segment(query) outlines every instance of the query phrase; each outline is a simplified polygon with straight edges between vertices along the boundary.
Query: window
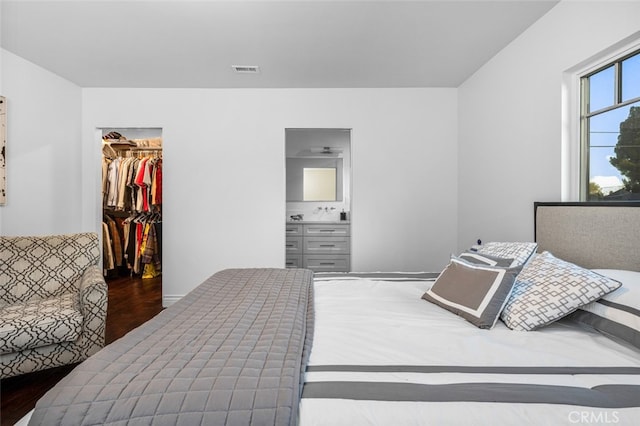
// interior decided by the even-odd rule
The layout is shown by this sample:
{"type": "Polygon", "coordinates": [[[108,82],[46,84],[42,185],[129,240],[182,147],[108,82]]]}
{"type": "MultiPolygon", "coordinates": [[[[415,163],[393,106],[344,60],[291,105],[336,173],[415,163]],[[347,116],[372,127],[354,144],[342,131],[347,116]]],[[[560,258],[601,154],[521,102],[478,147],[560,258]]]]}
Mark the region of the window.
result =
{"type": "Polygon", "coordinates": [[[581,82],[581,136],[583,156],[582,167],[582,184],[581,199],[589,201],[605,200],[612,201],[640,200],[640,51],[636,51],[582,77],[581,82]]]}

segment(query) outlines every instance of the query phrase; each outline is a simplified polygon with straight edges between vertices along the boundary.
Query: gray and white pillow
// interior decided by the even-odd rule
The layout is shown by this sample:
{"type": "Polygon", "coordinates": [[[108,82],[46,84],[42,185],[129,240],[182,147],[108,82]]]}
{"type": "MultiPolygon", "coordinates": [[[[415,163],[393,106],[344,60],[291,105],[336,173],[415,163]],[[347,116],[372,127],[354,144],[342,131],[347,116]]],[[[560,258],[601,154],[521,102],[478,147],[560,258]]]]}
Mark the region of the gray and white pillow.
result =
{"type": "Polygon", "coordinates": [[[509,267],[514,263],[514,259],[510,258],[504,258],[490,255],[486,254],[482,254],[475,251],[470,250],[462,253],[457,257],[473,264],[488,266],[509,267]]]}
{"type": "Polygon", "coordinates": [[[453,256],[451,261],[439,276],[433,286],[424,294],[422,298],[458,315],[479,328],[488,329],[492,328],[496,323],[512,289],[519,268],[502,268],[472,264],[453,256]]]}
{"type": "Polygon", "coordinates": [[[510,266],[512,267],[525,265],[530,258],[535,254],[538,245],[534,242],[488,242],[482,245],[476,246],[470,250],[478,253],[513,260],[510,266]]]}
{"type": "Polygon", "coordinates": [[[640,272],[621,270],[597,270],[593,271],[621,282],[622,286],[618,289],[593,302],[581,307],[569,317],[573,320],[588,326],[615,340],[621,340],[640,349],[640,272]]]}
{"type": "Polygon", "coordinates": [[[501,317],[508,327],[514,330],[527,331],[536,329],[549,324],[573,312],[580,307],[598,299],[621,286],[621,283],[589,270],[555,257],[547,251],[537,255],[528,263],[524,267],[516,279],[513,290],[502,312],[501,317]]]}

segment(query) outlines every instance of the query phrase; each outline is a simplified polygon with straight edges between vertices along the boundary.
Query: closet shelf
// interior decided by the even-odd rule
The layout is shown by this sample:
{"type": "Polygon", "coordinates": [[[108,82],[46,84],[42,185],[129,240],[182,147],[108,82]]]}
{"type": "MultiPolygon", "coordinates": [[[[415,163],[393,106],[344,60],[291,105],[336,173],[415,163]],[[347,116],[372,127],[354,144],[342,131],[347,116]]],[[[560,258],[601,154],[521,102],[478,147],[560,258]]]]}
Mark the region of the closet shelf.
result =
{"type": "Polygon", "coordinates": [[[119,150],[131,150],[138,151],[136,150],[155,151],[160,151],[164,148],[160,147],[152,146],[141,146],[125,144],[115,143],[110,143],[112,144],[108,144],[113,148],[119,150]]]}

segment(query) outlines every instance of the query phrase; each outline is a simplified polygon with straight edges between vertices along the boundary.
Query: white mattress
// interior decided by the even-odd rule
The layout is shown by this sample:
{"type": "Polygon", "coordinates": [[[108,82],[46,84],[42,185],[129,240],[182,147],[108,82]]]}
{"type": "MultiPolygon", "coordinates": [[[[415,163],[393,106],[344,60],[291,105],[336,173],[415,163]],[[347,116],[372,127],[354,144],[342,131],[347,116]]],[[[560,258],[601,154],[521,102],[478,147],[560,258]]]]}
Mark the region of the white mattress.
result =
{"type": "Polygon", "coordinates": [[[432,282],[421,281],[397,282],[369,279],[336,279],[315,280],[316,329],[299,413],[301,425],[396,425],[419,424],[555,425],[583,423],[596,424],[636,424],[640,414],[640,399],[630,407],[594,406],[578,397],[578,403],[558,403],[557,395],[562,399],[574,393],[594,397],[593,387],[603,385],[628,385],[635,393],[640,387],[640,352],[630,347],[620,345],[604,336],[561,322],[533,332],[510,331],[500,320],[493,330],[479,329],[457,316],[420,298],[432,282]],[[550,400],[541,402],[519,393],[521,389],[550,400]],[[504,397],[518,402],[491,402],[504,397]],[[452,392],[462,389],[462,396],[452,392]],[[418,396],[425,390],[427,397],[418,396]]]}

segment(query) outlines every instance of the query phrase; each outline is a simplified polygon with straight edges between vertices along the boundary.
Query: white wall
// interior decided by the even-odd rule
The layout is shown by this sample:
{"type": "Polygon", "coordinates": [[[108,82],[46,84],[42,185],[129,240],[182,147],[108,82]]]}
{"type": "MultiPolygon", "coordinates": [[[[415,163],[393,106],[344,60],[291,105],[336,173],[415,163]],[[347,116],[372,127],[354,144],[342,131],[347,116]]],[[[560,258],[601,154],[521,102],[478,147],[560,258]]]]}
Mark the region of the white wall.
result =
{"type": "Polygon", "coordinates": [[[351,128],[353,161],[352,270],[440,270],[456,246],[457,206],[456,89],[332,89],[328,90],[244,89],[233,90],[159,89],[83,89],[83,200],[83,226],[97,226],[99,199],[99,142],[95,133],[98,127],[161,127],[163,131],[163,259],[163,288],[165,303],[185,294],[215,271],[232,267],[280,267],[284,266],[285,169],[284,128],[351,128]]]}
{"type": "MultiPolygon", "coordinates": [[[[3,89],[3,85],[4,77],[3,78],[4,70],[4,65],[3,67],[4,59],[4,49],[0,49],[0,95],[4,95],[3,89]]],[[[2,226],[2,220],[3,206],[0,206],[0,235],[3,235],[2,226]]],[[[0,36],[0,42],[1,40],[1,34],[0,36]]]]}
{"type": "Polygon", "coordinates": [[[478,238],[485,240],[533,240],[533,201],[561,201],[562,93],[563,73],[621,40],[640,30],[640,2],[591,1],[587,2],[563,1],[555,7],[478,71],[459,88],[459,129],[458,248],[468,247],[478,238]]]}
{"type": "Polygon", "coordinates": [[[82,209],[80,164],[82,160],[80,149],[81,111],[81,88],[7,51],[2,49],[2,91],[7,100],[7,146],[6,151],[7,201],[5,206],[0,206],[0,234],[7,235],[46,234],[75,232],[92,230],[81,225],[81,213],[82,209]]]}

